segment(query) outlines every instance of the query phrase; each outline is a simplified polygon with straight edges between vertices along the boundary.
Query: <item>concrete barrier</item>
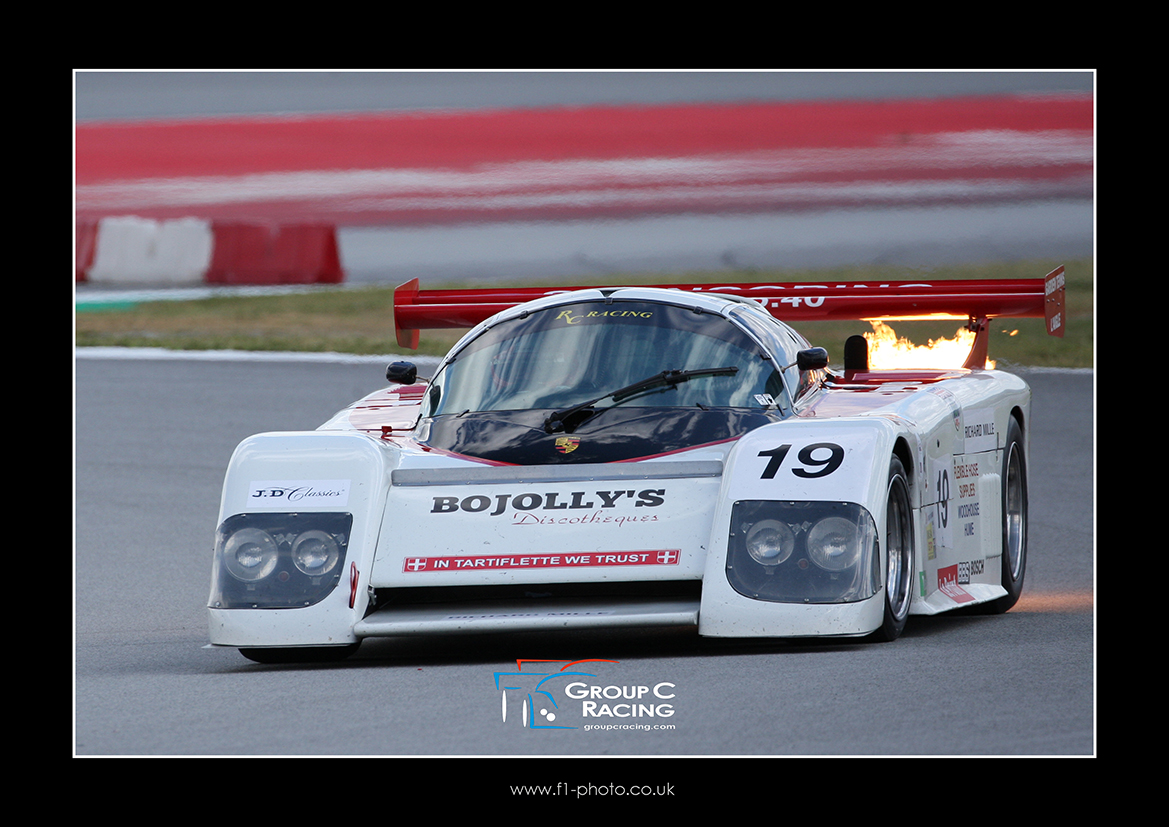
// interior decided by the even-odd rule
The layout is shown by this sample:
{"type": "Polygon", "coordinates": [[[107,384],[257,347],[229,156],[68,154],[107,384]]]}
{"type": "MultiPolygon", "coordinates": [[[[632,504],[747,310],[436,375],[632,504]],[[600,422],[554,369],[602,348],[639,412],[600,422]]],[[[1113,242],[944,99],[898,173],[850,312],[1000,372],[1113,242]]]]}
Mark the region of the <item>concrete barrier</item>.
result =
{"type": "Polygon", "coordinates": [[[215,243],[213,255],[205,279],[208,283],[225,284],[295,284],[340,283],[343,279],[334,226],[312,224],[276,225],[216,222],[213,226],[215,243]]]}
{"type": "Polygon", "coordinates": [[[86,280],[88,271],[93,263],[96,242],[98,221],[78,221],[75,228],[75,280],[79,283],[86,280]]]}
{"type": "Polygon", "coordinates": [[[181,284],[202,281],[210,261],[213,242],[210,223],[194,218],[160,221],[130,216],[103,218],[98,225],[92,263],[86,272],[86,281],[97,284],[181,284]]]}
{"type": "Polygon", "coordinates": [[[276,224],[245,222],[223,222],[192,218],[157,220],[129,215],[79,223],[76,232],[76,282],[117,285],[198,283],[252,285],[339,283],[344,280],[334,226],[322,224],[276,224]]]}

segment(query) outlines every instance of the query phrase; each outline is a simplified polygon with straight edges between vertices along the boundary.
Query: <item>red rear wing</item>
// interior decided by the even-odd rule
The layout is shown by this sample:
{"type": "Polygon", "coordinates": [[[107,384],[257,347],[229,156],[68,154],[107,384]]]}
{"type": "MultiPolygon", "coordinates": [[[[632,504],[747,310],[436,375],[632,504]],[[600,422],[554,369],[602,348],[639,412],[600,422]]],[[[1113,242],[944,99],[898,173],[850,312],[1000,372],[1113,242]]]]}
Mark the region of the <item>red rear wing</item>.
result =
{"type": "MultiPolygon", "coordinates": [[[[1063,337],[1065,312],[1064,267],[1060,266],[1042,279],[994,280],[865,282],[694,284],[652,285],[691,292],[735,295],[753,300],[783,321],[950,318],[969,319],[972,329],[985,333],[987,319],[998,317],[1045,317],[1049,334],[1063,337]]],[[[416,278],[395,289],[394,316],[398,345],[416,349],[421,329],[472,327],[499,312],[524,302],[581,288],[497,288],[442,290],[420,290],[416,278]]]]}

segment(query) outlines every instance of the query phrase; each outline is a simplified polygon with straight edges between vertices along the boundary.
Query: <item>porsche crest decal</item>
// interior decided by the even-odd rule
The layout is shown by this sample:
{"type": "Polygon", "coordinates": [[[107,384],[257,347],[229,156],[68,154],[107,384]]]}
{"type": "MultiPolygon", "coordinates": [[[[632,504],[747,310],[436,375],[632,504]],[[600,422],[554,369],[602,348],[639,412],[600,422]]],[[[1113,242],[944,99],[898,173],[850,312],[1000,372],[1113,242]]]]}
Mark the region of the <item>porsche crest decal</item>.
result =
{"type": "Polygon", "coordinates": [[[575,450],[580,445],[580,437],[564,436],[556,438],[554,447],[559,453],[568,454],[575,450]]]}

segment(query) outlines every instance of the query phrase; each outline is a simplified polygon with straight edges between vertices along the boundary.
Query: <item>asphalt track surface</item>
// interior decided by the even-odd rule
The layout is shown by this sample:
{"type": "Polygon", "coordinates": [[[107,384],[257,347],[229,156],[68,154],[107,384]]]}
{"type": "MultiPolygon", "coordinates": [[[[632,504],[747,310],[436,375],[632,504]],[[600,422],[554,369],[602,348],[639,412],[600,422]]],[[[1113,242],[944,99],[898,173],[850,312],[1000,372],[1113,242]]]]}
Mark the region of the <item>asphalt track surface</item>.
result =
{"type": "Polygon", "coordinates": [[[1026,594],[1017,607],[1004,616],[912,618],[904,637],[890,644],[707,640],[685,631],[368,641],[352,660],[329,666],[259,666],[230,649],[204,649],[211,548],[223,472],[235,444],[254,432],[314,427],[349,401],[381,383],[382,364],[80,358],[77,363],[76,646],[76,752],[80,755],[855,755],[1085,755],[1094,752],[1093,484],[1092,375],[1088,372],[1025,373],[1034,390],[1030,555],[1026,594]],[[621,685],[673,682],[678,696],[670,730],[544,731],[523,728],[515,712],[504,722],[492,676],[528,658],[618,660],[621,685]]]}
{"type": "MultiPolygon", "coordinates": [[[[890,645],[706,640],[685,632],[624,635],[524,636],[417,641],[370,641],[350,662],[326,667],[269,667],[252,664],[231,650],[204,650],[211,545],[223,473],[234,445],[253,432],[314,427],[345,404],[382,384],[383,364],[367,361],[108,358],[95,353],[76,359],[75,528],[75,755],[594,755],[1089,755],[1095,753],[1094,494],[1094,397],[1092,372],[1025,372],[1035,392],[1031,459],[1031,559],[1024,601],[1004,616],[913,618],[904,637],[890,645]],[[620,660],[623,683],[673,682],[679,690],[671,730],[534,731],[502,717],[490,676],[527,658],[595,658],[620,660]]],[[[832,215],[827,225],[839,227],[844,214],[853,239],[871,231],[878,243],[853,251],[861,260],[1015,257],[1047,227],[1076,227],[1040,255],[1081,255],[1092,249],[1091,203],[1066,198],[972,213],[985,222],[973,236],[944,244],[944,231],[889,242],[887,232],[904,214],[853,210],[832,215]],[[1004,246],[1023,215],[1035,222],[1007,253],[1004,246]]],[[[90,87],[81,118],[222,114],[225,99],[240,113],[255,112],[255,87],[196,85],[185,95],[123,85],[90,87]]],[[[865,77],[865,85],[816,74],[779,94],[768,77],[759,98],[793,100],[905,93],[908,81],[919,94],[975,93],[1020,91],[1017,78],[927,75],[865,77]]],[[[430,102],[464,108],[468,97],[501,107],[530,94],[534,105],[563,102],[564,86],[525,76],[498,98],[499,86],[474,77],[471,86],[441,75],[399,88],[392,109],[430,102]]],[[[684,92],[661,78],[634,76],[615,99],[573,75],[574,104],[741,99],[743,86],[725,87],[726,78],[690,78],[684,92]]],[[[336,111],[339,87],[353,94],[351,111],[369,111],[369,94],[326,77],[313,95],[286,89],[279,78],[265,78],[261,98],[275,106],[324,100],[316,111],[336,111]]],[[[680,800],[697,798],[689,770],[651,770],[639,762],[591,771],[598,782],[674,782],[680,800]]],[[[584,269],[622,267],[608,234],[602,247],[569,242],[551,253],[584,269]]],[[[491,782],[497,794],[508,784],[548,778],[548,767],[523,763],[491,782]]],[[[809,230],[803,255],[813,263],[832,262],[843,238],[816,239],[809,230]]],[[[596,230],[563,223],[506,225],[520,233],[596,230]]],[[[661,239],[697,236],[688,215],[644,220],[677,222],[661,239]]],[[[736,250],[714,245],[696,255],[726,261],[736,250]]],[[[649,238],[635,217],[628,238],[649,238]]],[[[514,255],[505,251],[502,267],[514,268],[514,255]]],[[[460,230],[490,233],[497,225],[460,230]]]]}

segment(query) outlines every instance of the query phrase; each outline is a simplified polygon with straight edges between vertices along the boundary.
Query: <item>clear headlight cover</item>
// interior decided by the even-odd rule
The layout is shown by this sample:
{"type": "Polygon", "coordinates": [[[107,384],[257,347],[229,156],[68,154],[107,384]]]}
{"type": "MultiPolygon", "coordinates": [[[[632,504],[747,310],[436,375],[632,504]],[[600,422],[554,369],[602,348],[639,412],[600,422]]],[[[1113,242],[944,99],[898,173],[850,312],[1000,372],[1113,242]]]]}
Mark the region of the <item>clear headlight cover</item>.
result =
{"type": "Polygon", "coordinates": [[[252,582],[264,579],[274,571],[278,557],[278,547],[273,537],[265,531],[257,528],[242,528],[227,537],[222,554],[223,564],[231,575],[241,581],[252,582]]]}
{"type": "Polygon", "coordinates": [[[836,516],[829,516],[820,520],[812,526],[807,535],[807,547],[810,559],[823,570],[835,572],[844,571],[854,566],[860,555],[866,538],[853,520],[836,516]]]}
{"type": "Polygon", "coordinates": [[[750,598],[775,602],[820,604],[854,602],[870,598],[878,592],[881,584],[878,541],[875,522],[867,510],[858,504],[834,502],[753,501],[737,501],[733,507],[726,568],[727,579],[736,591],[750,598]]]}
{"type": "Polygon", "coordinates": [[[319,530],[310,530],[299,535],[293,543],[291,552],[294,564],[298,570],[307,575],[317,577],[326,575],[335,568],[339,560],[340,552],[336,539],[327,532],[319,530]]]}
{"type": "Polygon", "coordinates": [[[789,525],[776,520],[763,520],[753,525],[746,535],[746,548],[752,559],[764,566],[773,566],[781,564],[790,557],[795,545],[795,536],[789,525]]]}
{"type": "Polygon", "coordinates": [[[323,599],[340,583],[353,516],[346,513],[299,512],[239,514],[226,519],[217,532],[210,604],[214,608],[290,608],[311,605],[323,599]]]}

